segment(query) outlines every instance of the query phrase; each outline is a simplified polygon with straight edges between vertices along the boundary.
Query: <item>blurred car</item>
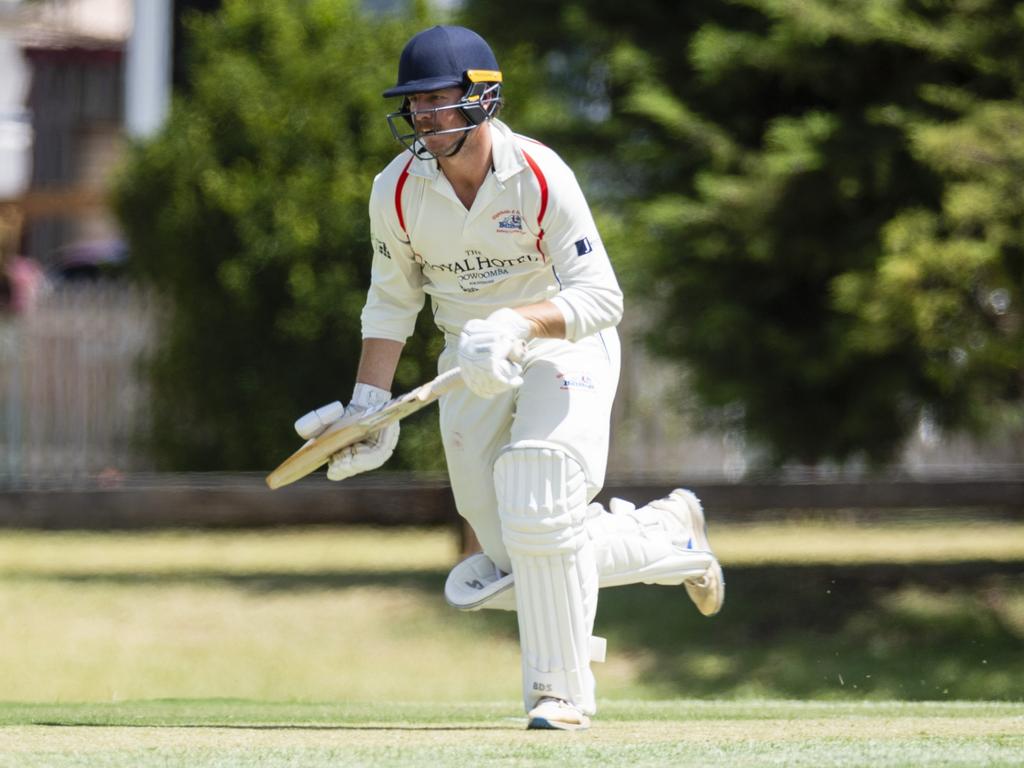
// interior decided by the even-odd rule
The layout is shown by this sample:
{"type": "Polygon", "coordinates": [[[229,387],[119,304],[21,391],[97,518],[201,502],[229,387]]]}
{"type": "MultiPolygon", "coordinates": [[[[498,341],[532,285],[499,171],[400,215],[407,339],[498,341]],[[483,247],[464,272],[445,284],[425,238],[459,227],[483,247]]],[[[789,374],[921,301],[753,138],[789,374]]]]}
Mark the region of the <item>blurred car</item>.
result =
{"type": "Polygon", "coordinates": [[[119,239],[75,242],[57,250],[52,268],[52,277],[55,282],[69,282],[119,277],[125,273],[127,267],[128,251],[127,243],[119,239]]]}

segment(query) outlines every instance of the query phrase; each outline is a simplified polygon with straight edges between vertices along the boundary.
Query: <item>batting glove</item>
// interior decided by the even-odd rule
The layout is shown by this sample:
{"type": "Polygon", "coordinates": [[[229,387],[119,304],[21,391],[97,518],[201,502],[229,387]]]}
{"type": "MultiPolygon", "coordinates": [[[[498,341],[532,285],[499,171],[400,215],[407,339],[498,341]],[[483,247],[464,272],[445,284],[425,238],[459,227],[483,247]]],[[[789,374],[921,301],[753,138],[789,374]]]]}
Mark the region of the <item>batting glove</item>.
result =
{"type": "MultiPolygon", "coordinates": [[[[333,454],[328,461],[327,479],[337,481],[381,467],[392,454],[399,438],[399,424],[395,422],[370,435],[362,441],[333,454]]],[[[356,383],[351,401],[346,408],[336,401],[306,414],[295,422],[295,429],[302,438],[309,440],[321,434],[332,424],[342,418],[355,417],[378,405],[387,402],[391,396],[390,392],[368,384],[356,383]]]]}
{"type": "Polygon", "coordinates": [[[468,388],[479,397],[490,398],[508,390],[522,385],[522,366],[509,358],[529,338],[532,328],[530,322],[512,309],[499,309],[485,319],[472,319],[466,323],[460,335],[458,354],[461,374],[468,388]]]}

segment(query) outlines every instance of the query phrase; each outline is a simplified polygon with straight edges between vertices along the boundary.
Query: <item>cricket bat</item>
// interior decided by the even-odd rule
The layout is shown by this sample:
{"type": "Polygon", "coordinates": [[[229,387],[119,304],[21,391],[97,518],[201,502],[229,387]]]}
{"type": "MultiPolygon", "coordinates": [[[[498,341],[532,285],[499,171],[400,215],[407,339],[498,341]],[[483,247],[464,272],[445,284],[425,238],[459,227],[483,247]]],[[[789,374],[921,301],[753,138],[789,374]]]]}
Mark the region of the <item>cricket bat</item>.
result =
{"type": "Polygon", "coordinates": [[[266,483],[273,490],[292,483],[315,471],[327,463],[331,455],[346,447],[359,442],[369,435],[390,424],[405,418],[437,400],[440,396],[463,385],[460,368],[456,367],[440,375],[431,381],[360,414],[341,419],[331,425],[320,435],[308,441],[267,476],[266,483]]]}

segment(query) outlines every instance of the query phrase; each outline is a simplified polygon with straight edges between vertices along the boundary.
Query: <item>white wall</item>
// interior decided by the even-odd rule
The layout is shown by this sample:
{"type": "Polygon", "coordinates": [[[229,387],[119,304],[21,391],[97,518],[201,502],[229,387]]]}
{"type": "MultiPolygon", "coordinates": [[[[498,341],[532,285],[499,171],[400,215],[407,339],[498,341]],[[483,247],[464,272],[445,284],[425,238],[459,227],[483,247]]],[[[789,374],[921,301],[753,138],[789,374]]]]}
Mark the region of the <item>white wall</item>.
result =
{"type": "MultiPolygon", "coordinates": [[[[16,42],[5,34],[0,26],[0,199],[7,199],[18,196],[28,187],[31,171],[31,147],[32,135],[29,117],[24,105],[29,82],[29,69],[16,42]]],[[[6,12],[9,6],[14,5],[8,0],[0,0],[0,15],[6,12]]]]}

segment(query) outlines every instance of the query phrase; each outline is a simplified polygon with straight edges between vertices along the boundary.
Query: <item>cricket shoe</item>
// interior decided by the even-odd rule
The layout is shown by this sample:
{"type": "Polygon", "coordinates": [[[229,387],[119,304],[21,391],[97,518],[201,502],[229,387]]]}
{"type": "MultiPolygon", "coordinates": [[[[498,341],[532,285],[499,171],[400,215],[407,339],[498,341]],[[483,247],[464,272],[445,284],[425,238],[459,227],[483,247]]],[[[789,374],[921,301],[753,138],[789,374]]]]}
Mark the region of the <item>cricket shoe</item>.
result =
{"type": "MultiPolygon", "coordinates": [[[[663,510],[673,515],[684,527],[688,528],[692,536],[692,548],[713,554],[709,543],[706,520],[700,502],[692,492],[684,489],[674,489],[667,498],[657,500],[649,505],[663,510]]],[[[713,616],[721,610],[725,596],[725,582],[721,566],[716,557],[705,572],[699,577],[683,581],[688,595],[701,613],[706,616],[713,616]]]]}
{"type": "Polygon", "coordinates": [[[537,705],[529,711],[527,729],[534,730],[584,730],[590,727],[590,718],[574,705],[564,700],[550,697],[545,697],[540,699],[537,705]]]}
{"type": "Polygon", "coordinates": [[[486,608],[515,611],[516,607],[513,575],[502,572],[486,554],[479,552],[469,556],[457,564],[448,575],[444,590],[445,598],[449,605],[459,610],[474,611],[486,608]]]}

